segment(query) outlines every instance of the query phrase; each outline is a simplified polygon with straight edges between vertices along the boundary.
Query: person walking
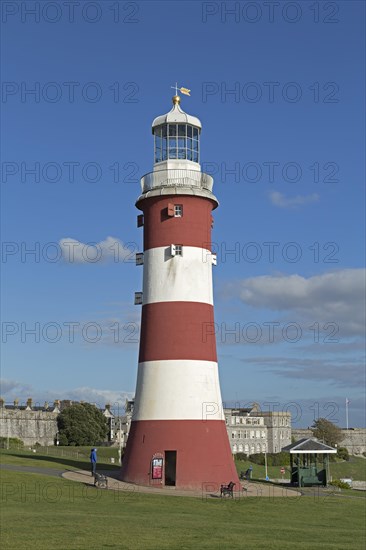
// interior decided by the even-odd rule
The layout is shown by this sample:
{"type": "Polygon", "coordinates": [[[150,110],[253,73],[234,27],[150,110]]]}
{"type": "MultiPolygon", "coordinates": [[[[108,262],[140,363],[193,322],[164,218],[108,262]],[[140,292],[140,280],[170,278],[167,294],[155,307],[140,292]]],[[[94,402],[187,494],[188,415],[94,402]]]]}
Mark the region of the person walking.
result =
{"type": "Polygon", "coordinates": [[[96,472],[97,454],[97,450],[98,449],[95,448],[91,449],[90,457],[91,469],[91,475],[94,476],[96,472]]]}

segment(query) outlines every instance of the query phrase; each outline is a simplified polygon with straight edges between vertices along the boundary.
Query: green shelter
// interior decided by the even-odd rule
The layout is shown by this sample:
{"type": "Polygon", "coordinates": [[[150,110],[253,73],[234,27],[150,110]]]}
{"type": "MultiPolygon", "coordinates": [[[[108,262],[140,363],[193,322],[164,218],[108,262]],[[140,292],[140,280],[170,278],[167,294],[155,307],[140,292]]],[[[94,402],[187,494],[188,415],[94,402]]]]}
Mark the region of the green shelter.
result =
{"type": "Polygon", "coordinates": [[[291,483],[300,487],[319,485],[327,486],[329,475],[329,455],[337,453],[337,450],[319,441],[315,438],[305,438],[282,448],[282,452],[290,452],[291,474],[291,483]]]}

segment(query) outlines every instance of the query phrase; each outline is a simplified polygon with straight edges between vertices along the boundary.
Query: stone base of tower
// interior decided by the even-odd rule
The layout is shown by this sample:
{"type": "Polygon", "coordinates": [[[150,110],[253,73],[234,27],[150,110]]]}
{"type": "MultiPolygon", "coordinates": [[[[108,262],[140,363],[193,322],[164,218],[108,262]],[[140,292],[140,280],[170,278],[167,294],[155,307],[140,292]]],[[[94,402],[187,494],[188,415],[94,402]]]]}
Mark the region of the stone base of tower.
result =
{"type": "Polygon", "coordinates": [[[148,420],[132,422],[122,466],[121,477],[123,481],[146,486],[162,487],[168,485],[187,490],[198,490],[214,492],[220,490],[220,485],[233,481],[236,485],[235,489],[240,491],[240,483],[231,452],[225,422],[212,420],[207,421],[197,420],[148,420]],[[163,458],[162,479],[153,479],[152,470],[152,460],[155,456],[163,458]]]}

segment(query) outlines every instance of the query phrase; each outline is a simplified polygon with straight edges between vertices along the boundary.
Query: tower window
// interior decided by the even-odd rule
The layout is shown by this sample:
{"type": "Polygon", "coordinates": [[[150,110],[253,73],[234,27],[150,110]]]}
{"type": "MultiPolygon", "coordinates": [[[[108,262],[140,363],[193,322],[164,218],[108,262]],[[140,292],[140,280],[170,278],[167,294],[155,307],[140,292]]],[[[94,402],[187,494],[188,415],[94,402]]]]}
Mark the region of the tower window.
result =
{"type": "Polygon", "coordinates": [[[182,217],[183,215],[183,205],[174,205],[174,217],[182,217]]]}
{"type": "Polygon", "coordinates": [[[179,244],[171,244],[170,247],[170,255],[174,257],[175,256],[182,256],[183,254],[183,245],[179,244]]]}

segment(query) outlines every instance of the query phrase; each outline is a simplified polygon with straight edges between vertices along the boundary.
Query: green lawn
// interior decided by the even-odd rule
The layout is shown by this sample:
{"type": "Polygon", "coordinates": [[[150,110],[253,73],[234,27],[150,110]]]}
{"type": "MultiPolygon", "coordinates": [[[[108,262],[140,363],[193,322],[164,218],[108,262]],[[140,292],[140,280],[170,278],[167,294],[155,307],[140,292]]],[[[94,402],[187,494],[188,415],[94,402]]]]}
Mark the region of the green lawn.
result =
{"type": "MultiPolygon", "coordinates": [[[[0,450],[0,463],[7,464],[13,464],[21,466],[43,467],[59,469],[82,469],[89,470],[90,466],[89,458],[90,448],[78,447],[71,448],[69,447],[38,447],[34,453],[28,449],[26,450],[0,450]]],[[[103,448],[98,451],[98,461],[99,469],[108,470],[114,470],[119,469],[118,458],[118,450],[115,448],[103,448]],[[111,464],[111,458],[115,458],[115,464],[111,464]]]]}
{"type": "MultiPolygon", "coordinates": [[[[65,457],[35,456],[28,455],[12,456],[10,451],[0,453],[6,463],[39,465],[40,474],[6,471],[1,471],[1,536],[2,550],[24,548],[30,550],[44,548],[59,548],[67,550],[95,550],[112,548],[133,550],[196,549],[230,549],[234,548],[287,550],[295,548],[306,549],[364,549],[364,535],[365,500],[362,493],[346,491],[330,496],[309,496],[286,498],[266,498],[244,497],[238,500],[176,497],[143,494],[137,489],[133,492],[117,492],[97,489],[58,478],[42,475],[41,467],[51,464],[60,469],[65,468],[65,457]]],[[[74,459],[75,464],[85,464],[82,460],[74,459]]]]}
{"type": "MultiPolygon", "coordinates": [[[[360,481],[366,481],[366,459],[355,457],[351,457],[349,462],[330,462],[330,473],[333,479],[350,478],[360,481]]],[[[253,468],[252,475],[254,479],[265,479],[265,467],[252,463],[249,461],[241,461],[237,460],[235,461],[238,472],[247,470],[247,469],[251,464],[253,468]]],[[[275,466],[271,467],[268,467],[268,474],[271,479],[281,479],[282,475],[280,472],[280,466],[275,466]]],[[[290,466],[285,466],[286,473],[284,475],[284,480],[290,480],[290,466]]]]}
{"type": "Polygon", "coordinates": [[[87,488],[83,485],[41,475],[3,471],[1,477],[2,512],[1,516],[2,550],[24,548],[28,550],[43,548],[82,549],[103,549],[112,548],[137,550],[150,549],[215,549],[238,548],[283,550],[296,548],[311,549],[343,549],[350,546],[355,550],[364,549],[364,523],[365,501],[361,498],[324,497],[315,499],[311,497],[289,498],[262,498],[246,497],[236,501],[162,496],[141,494],[137,489],[133,494],[87,488]]]}

